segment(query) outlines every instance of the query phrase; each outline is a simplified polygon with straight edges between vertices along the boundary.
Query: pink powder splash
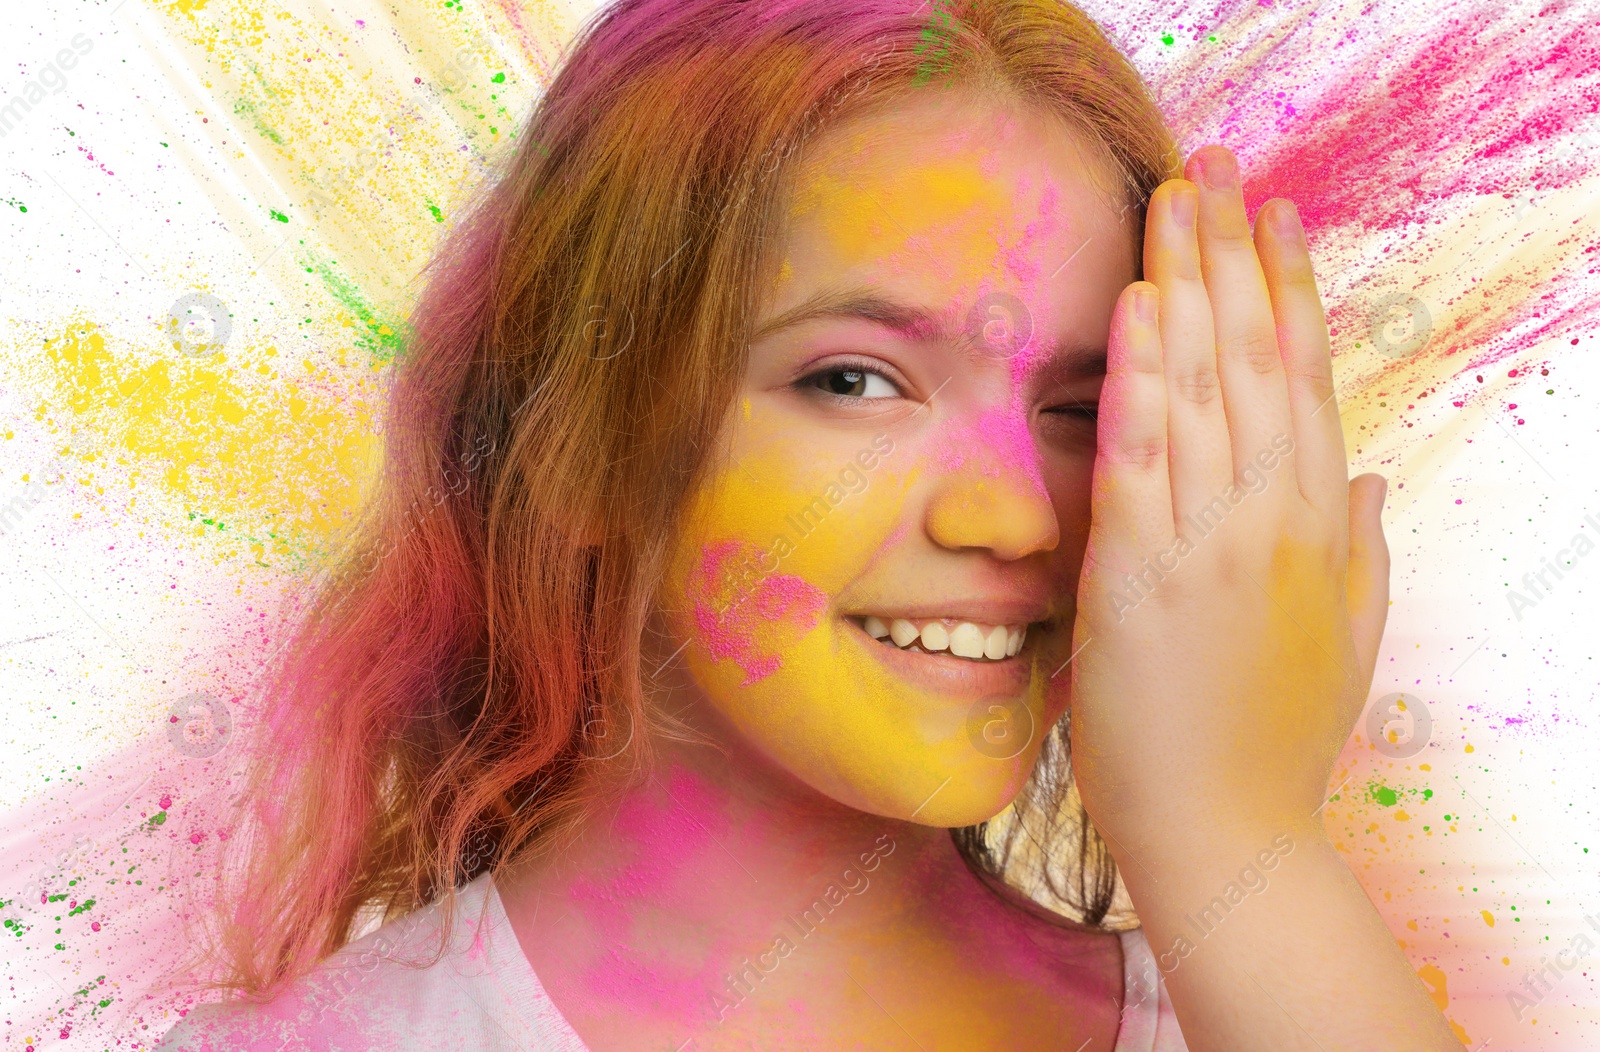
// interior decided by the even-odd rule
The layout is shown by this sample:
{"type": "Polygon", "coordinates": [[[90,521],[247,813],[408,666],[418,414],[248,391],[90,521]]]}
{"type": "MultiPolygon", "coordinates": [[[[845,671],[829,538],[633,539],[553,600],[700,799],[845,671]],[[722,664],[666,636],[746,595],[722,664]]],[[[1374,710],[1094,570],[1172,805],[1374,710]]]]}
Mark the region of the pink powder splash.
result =
{"type": "MultiPolygon", "coordinates": [[[[1454,323],[1440,326],[1427,350],[1423,386],[1520,353],[1600,321],[1600,301],[1582,292],[1600,246],[1592,224],[1560,232],[1554,265],[1493,268],[1494,258],[1518,255],[1522,238],[1541,221],[1540,196],[1593,179],[1600,166],[1600,24],[1579,5],[1559,3],[1518,11],[1487,3],[1454,5],[1447,16],[1410,6],[1379,4],[1354,12],[1333,6],[1218,3],[1188,46],[1137,46],[1151,39],[1145,5],[1100,13],[1152,83],[1169,124],[1179,132],[1182,156],[1208,142],[1221,142],[1240,156],[1246,203],[1252,212],[1270,197],[1288,197],[1301,212],[1321,275],[1359,287],[1412,288],[1462,265],[1460,246],[1443,242],[1439,227],[1488,198],[1503,198],[1519,225],[1467,269],[1484,277],[1461,295],[1454,323]]],[[[1335,295],[1327,300],[1337,356],[1361,335],[1369,320],[1361,297],[1335,295]]],[[[1391,376],[1416,364],[1403,361],[1379,375],[1391,376]]]]}
{"type": "Polygon", "coordinates": [[[828,600],[824,592],[795,575],[762,572],[773,561],[755,545],[731,540],[707,545],[687,587],[700,640],[715,659],[735,661],[746,674],[742,687],[760,681],[781,667],[781,660],[757,638],[766,627],[783,622],[803,631],[814,627],[828,600]]]}
{"type": "Polygon", "coordinates": [[[962,470],[976,451],[984,461],[977,469],[983,476],[997,479],[1007,475],[1024,477],[1037,495],[1046,494],[1040,454],[1029,424],[1016,377],[1022,367],[1013,367],[1013,396],[1010,405],[988,409],[970,421],[953,420],[945,424],[931,445],[931,459],[944,471],[962,470]]]}

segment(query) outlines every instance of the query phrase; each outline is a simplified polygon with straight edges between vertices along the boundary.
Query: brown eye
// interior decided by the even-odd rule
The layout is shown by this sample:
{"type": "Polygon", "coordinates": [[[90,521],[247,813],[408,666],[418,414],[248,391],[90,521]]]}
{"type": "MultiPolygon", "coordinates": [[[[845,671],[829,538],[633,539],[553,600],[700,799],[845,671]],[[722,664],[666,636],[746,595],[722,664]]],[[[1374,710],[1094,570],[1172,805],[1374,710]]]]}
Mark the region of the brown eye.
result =
{"type": "Polygon", "coordinates": [[[896,397],[899,393],[892,383],[882,376],[859,368],[850,367],[829,369],[817,373],[808,378],[811,385],[832,395],[848,398],[874,399],[896,397]]]}

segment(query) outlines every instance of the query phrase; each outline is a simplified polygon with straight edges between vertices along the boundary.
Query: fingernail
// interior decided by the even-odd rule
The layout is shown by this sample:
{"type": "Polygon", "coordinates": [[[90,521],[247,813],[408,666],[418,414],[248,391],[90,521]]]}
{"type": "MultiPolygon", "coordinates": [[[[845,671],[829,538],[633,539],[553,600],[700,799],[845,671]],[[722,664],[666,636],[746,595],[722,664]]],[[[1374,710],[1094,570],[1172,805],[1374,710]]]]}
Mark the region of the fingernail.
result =
{"type": "Polygon", "coordinates": [[[1136,314],[1143,322],[1152,324],[1156,322],[1158,317],[1158,295],[1152,287],[1144,286],[1135,290],[1134,305],[1136,314]]]}
{"type": "Polygon", "coordinates": [[[1208,187],[1214,190],[1229,190],[1236,187],[1238,170],[1236,163],[1231,154],[1220,150],[1207,155],[1201,166],[1204,179],[1208,187]]]}
{"type": "Polygon", "coordinates": [[[1190,228],[1194,227],[1197,210],[1198,193],[1185,187],[1174,191],[1170,199],[1170,206],[1173,219],[1181,227],[1190,228]]]}
{"type": "Polygon", "coordinates": [[[1295,242],[1302,239],[1303,231],[1296,208],[1292,202],[1286,200],[1276,203],[1269,217],[1269,222],[1275,234],[1286,241],[1295,242]]]}

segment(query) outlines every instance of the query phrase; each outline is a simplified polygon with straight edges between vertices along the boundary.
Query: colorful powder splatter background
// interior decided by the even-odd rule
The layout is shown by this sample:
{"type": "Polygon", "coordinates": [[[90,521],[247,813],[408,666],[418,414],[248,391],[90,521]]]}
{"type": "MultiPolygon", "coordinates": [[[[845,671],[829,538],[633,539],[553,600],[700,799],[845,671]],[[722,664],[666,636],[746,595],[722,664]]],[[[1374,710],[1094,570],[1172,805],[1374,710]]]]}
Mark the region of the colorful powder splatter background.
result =
{"type": "MultiPolygon", "coordinates": [[[[0,764],[0,1044],[5,1048],[145,1048],[171,1024],[181,996],[152,982],[182,946],[174,935],[228,829],[221,815],[254,709],[253,687],[292,615],[280,601],[343,537],[373,477],[380,399],[421,267],[476,185],[515,144],[519,124],[592,4],[575,0],[56,0],[6,8],[4,51],[0,420],[0,570],[9,599],[0,615],[4,762],[0,764]]],[[[1593,361],[1600,258],[1600,4],[1162,3],[1089,3],[1149,79],[1186,148],[1220,140],[1244,159],[1250,203],[1288,194],[1305,216],[1333,320],[1343,423],[1357,468],[1388,474],[1394,604],[1373,698],[1402,691],[1432,722],[1427,746],[1412,756],[1365,720],[1340,761],[1326,823],[1467,1047],[1542,1050],[1600,1047],[1599,949],[1545,989],[1520,982],[1600,923],[1595,636],[1600,559],[1571,540],[1600,533],[1595,450],[1600,373],[1593,361]]]]}

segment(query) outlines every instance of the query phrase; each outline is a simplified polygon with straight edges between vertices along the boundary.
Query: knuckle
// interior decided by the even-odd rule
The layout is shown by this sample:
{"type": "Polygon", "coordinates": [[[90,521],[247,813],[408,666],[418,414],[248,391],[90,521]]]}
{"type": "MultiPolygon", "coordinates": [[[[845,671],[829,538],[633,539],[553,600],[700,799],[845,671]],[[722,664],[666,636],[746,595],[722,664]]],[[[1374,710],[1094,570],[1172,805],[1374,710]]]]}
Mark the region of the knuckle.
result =
{"type": "Polygon", "coordinates": [[[1246,223],[1219,222],[1204,233],[1204,240],[1209,250],[1220,254],[1249,253],[1253,259],[1255,255],[1254,237],[1246,223]]]}
{"type": "Polygon", "coordinates": [[[1135,435],[1123,437],[1112,442],[1107,452],[1110,459],[1115,463],[1136,467],[1147,470],[1165,461],[1167,454],[1167,444],[1164,437],[1156,435],[1135,435]]]}
{"type": "Polygon", "coordinates": [[[1305,398],[1311,401],[1313,405],[1320,406],[1335,394],[1335,388],[1331,376],[1327,372],[1312,370],[1298,370],[1290,373],[1288,379],[1292,390],[1303,392],[1305,398]]]}
{"type": "Polygon", "coordinates": [[[1238,333],[1227,343],[1230,357],[1246,365],[1256,374],[1267,374],[1282,369],[1282,364],[1276,340],[1272,334],[1253,330],[1238,333]]]}
{"type": "Polygon", "coordinates": [[[1179,247],[1170,256],[1166,263],[1171,270],[1172,276],[1182,282],[1192,283],[1198,295],[1202,297],[1206,295],[1204,282],[1205,276],[1205,267],[1199,254],[1191,247],[1179,247]]]}
{"type": "Polygon", "coordinates": [[[1285,289],[1294,291],[1315,298],[1318,294],[1316,278],[1308,256],[1301,256],[1282,261],[1278,264],[1278,281],[1285,289]]]}
{"type": "Polygon", "coordinates": [[[1174,381],[1175,391],[1183,401],[1198,406],[1208,406],[1216,402],[1220,395],[1220,383],[1217,371],[1210,363],[1199,363],[1181,370],[1176,376],[1174,381]]]}

